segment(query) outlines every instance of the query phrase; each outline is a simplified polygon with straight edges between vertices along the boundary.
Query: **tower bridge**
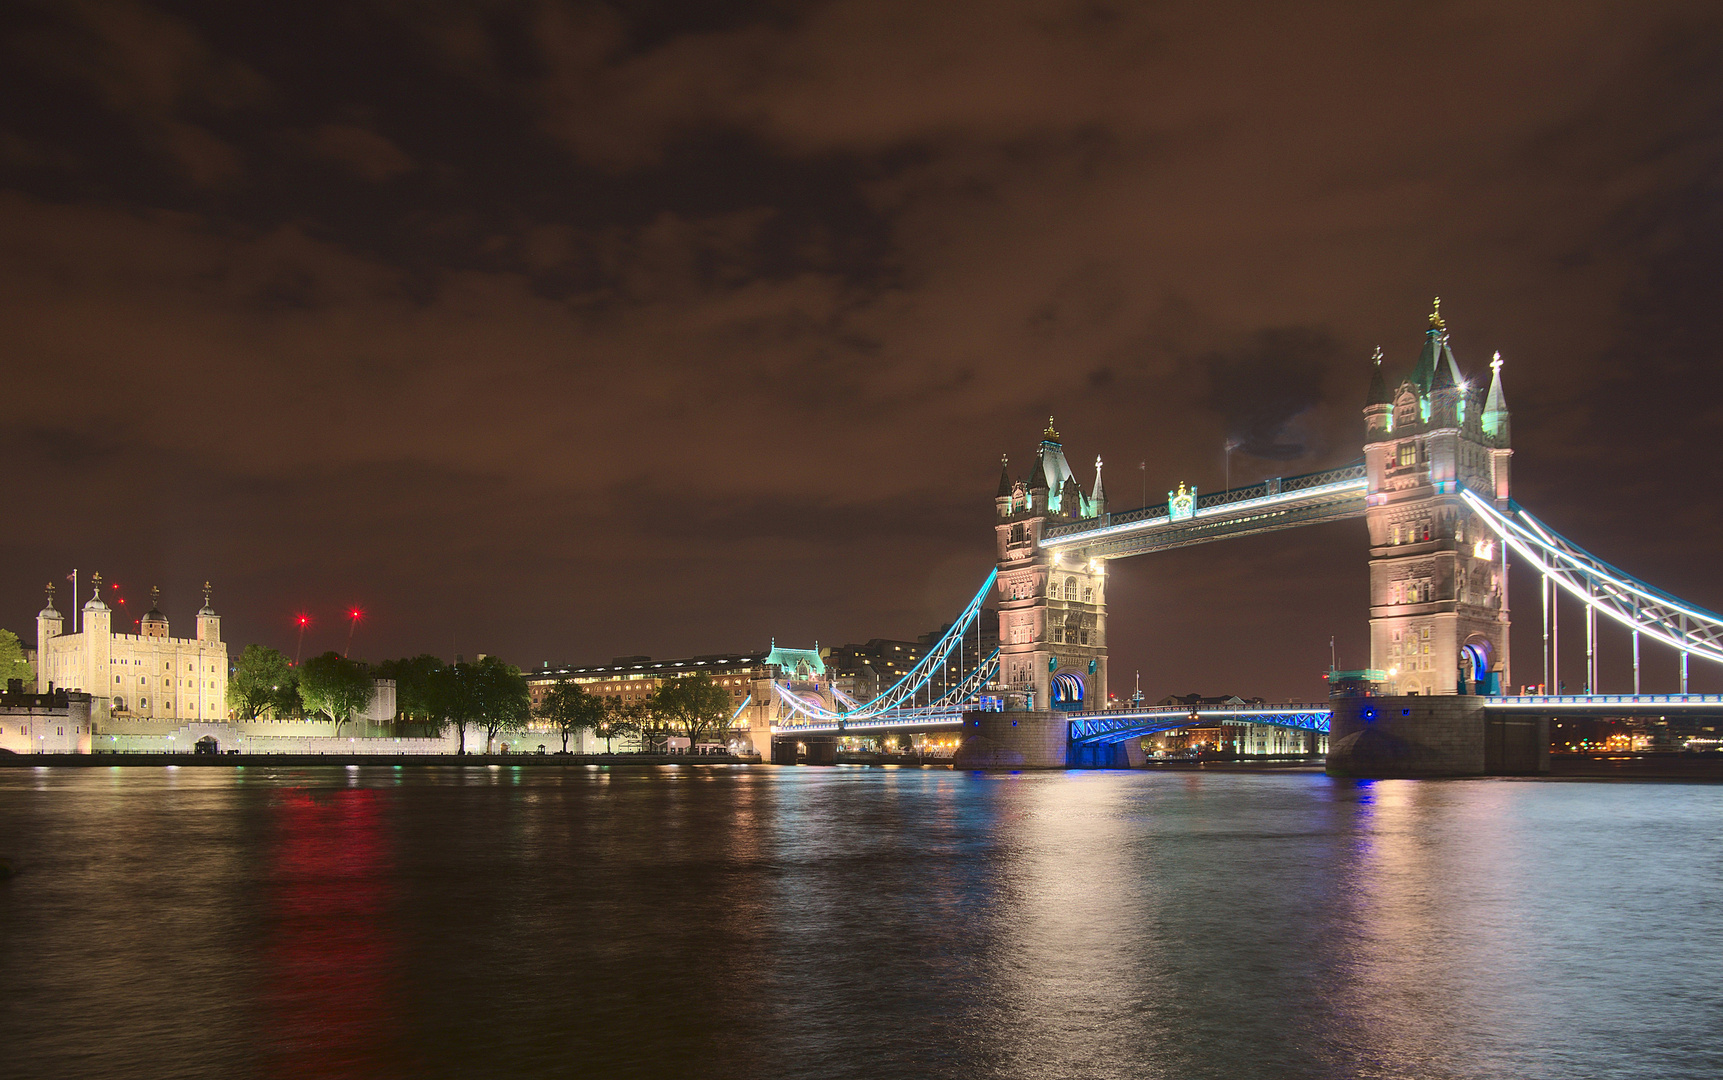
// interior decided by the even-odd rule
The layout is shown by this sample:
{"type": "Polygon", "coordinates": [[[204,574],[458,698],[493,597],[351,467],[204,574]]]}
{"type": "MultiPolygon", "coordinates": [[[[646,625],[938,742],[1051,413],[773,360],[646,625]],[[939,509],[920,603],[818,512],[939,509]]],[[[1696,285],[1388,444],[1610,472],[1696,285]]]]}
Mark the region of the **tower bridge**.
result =
{"type": "Polygon", "coordinates": [[[1723,715],[1723,698],[1686,693],[1689,656],[1723,663],[1723,618],[1633,578],[1555,533],[1511,499],[1510,419],[1497,353],[1486,387],[1463,376],[1437,301],[1416,360],[1404,376],[1390,382],[1377,349],[1363,406],[1363,459],[1351,465],[1206,495],[1181,482],[1163,503],[1112,513],[1097,458],[1091,484],[1080,484],[1051,418],[1025,474],[1015,477],[1005,458],[995,498],[995,568],[946,634],[900,682],[869,702],[815,701],[780,690],[772,737],[957,727],[964,733],[958,765],[1003,768],[1130,763],[1143,734],[1193,724],[1190,708],[1109,710],[1106,582],[1108,561],[1342,519],[1361,519],[1369,582],[1370,668],[1377,678],[1368,693],[1317,704],[1264,706],[1229,712],[1232,719],[1330,734],[1329,771],[1377,775],[1455,775],[1547,769],[1549,716],[1685,712],[1723,715]],[[1560,688],[1560,595],[1581,602],[1587,646],[1584,695],[1514,696],[1508,593],[1510,554],[1539,576],[1543,639],[1540,686],[1560,688]],[[1633,644],[1634,694],[1597,695],[1597,616],[1629,628],[1633,644]],[[1680,655],[1680,694],[1640,694],[1641,639],[1672,648],[1680,655]],[[952,651],[979,626],[988,597],[996,603],[1000,647],[970,671],[951,673],[952,651]]]}

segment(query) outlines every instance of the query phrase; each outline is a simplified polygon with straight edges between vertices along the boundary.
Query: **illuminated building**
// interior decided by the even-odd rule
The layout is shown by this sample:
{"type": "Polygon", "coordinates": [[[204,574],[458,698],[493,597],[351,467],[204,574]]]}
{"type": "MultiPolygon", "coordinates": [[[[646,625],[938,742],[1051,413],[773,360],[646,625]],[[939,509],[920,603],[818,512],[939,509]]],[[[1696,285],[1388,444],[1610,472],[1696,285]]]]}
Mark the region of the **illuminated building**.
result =
{"type": "Polygon", "coordinates": [[[1104,708],[1107,698],[1105,567],[1101,560],[1069,560],[1062,551],[1045,549],[1040,541],[1049,525],[1104,518],[1108,508],[1098,459],[1091,493],[1084,495],[1066,459],[1051,417],[1027,477],[1013,480],[1004,461],[996,497],[999,678],[1028,708],[1075,710],[1104,708]]]}
{"type": "Polygon", "coordinates": [[[18,754],[35,753],[88,753],[92,737],[91,696],[58,688],[52,693],[28,693],[22,680],[12,680],[4,693],[0,695],[0,750],[18,754]]]}
{"type": "MultiPolygon", "coordinates": [[[[773,679],[784,680],[792,691],[830,693],[825,664],[819,650],[778,647],[774,644],[769,651],[737,654],[711,654],[672,660],[655,660],[646,656],[618,657],[608,664],[579,667],[544,668],[526,673],[535,712],[549,688],[561,680],[576,684],[597,697],[619,697],[626,703],[644,703],[665,680],[703,673],[728,690],[735,705],[734,728],[758,726],[769,716],[776,717],[780,704],[770,685],[773,679]]],[[[670,733],[649,714],[643,725],[643,744],[660,746],[670,733]]],[[[603,750],[604,740],[586,732],[580,741],[582,751],[603,750]]],[[[612,741],[617,749],[635,749],[642,744],[633,740],[612,741]]],[[[534,734],[550,734],[547,730],[534,729],[534,734]]]]}
{"type": "Polygon", "coordinates": [[[1383,376],[1379,349],[1365,408],[1368,497],[1366,516],[1370,543],[1371,667],[1386,673],[1385,694],[1499,693],[1509,682],[1506,548],[1462,500],[1463,488],[1490,493],[1505,507],[1510,488],[1509,416],[1502,387],[1500,357],[1495,359],[1487,395],[1465,381],[1454,357],[1437,301],[1417,364],[1395,388],[1383,376]]]}
{"type": "Polygon", "coordinates": [[[38,642],[37,693],[48,693],[51,686],[91,694],[92,721],[99,727],[110,715],[165,720],[208,720],[226,717],[228,654],[220,636],[220,619],[211,606],[209,585],[204,586],[204,603],[197,615],[195,638],[171,637],[167,617],[155,606],[141,619],[138,634],[113,633],[111,609],[100,599],[100,574],[96,574],[94,595],[83,606],[81,632],[65,634],[63,618],[54,606],[51,585],[47,603],[37,618],[38,642]]]}

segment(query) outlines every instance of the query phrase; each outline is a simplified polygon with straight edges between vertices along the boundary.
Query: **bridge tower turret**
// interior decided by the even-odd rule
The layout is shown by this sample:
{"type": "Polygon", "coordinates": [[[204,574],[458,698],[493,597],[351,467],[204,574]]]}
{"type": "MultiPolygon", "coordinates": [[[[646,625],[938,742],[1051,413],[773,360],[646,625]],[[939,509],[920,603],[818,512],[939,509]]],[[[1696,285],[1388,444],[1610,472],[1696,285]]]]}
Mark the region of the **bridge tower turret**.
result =
{"type": "Polygon", "coordinates": [[[1410,374],[1391,389],[1377,352],[1365,409],[1371,623],[1371,667],[1386,673],[1386,694],[1444,694],[1497,692],[1510,683],[1506,552],[1465,506],[1459,494],[1464,486],[1492,498],[1505,509],[1509,497],[1507,413],[1497,363],[1488,399],[1462,377],[1437,300],[1419,359],[1410,374]]]}
{"type": "Polygon", "coordinates": [[[1002,473],[996,504],[1000,662],[999,680],[1033,709],[1104,709],[1107,698],[1105,563],[1099,560],[1073,563],[1040,547],[1045,528],[1051,523],[1086,519],[1104,511],[1098,472],[1093,495],[1084,496],[1067,461],[1051,417],[1028,476],[1019,482],[1002,473]]]}

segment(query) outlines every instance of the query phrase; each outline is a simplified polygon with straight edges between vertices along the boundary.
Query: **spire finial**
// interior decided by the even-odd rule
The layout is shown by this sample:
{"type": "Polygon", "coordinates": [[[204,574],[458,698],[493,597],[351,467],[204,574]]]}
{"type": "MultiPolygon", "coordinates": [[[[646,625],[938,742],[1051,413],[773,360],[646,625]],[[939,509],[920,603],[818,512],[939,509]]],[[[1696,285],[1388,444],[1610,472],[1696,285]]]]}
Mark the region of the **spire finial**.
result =
{"type": "Polygon", "coordinates": [[[151,590],[152,604],[152,608],[156,608],[159,607],[159,599],[160,591],[159,586],[152,586],[151,590]]]}
{"type": "Polygon", "coordinates": [[[1492,371],[1498,375],[1500,370],[1503,365],[1503,361],[1500,352],[1496,351],[1490,364],[1492,371]]]}
{"type": "Polygon", "coordinates": [[[99,572],[92,572],[91,579],[93,594],[93,599],[100,600],[100,590],[102,578],[99,572]]]}
{"type": "Polygon", "coordinates": [[[211,598],[212,588],[210,583],[207,579],[203,587],[204,599],[204,607],[209,608],[211,604],[211,598]]]}
{"type": "Polygon", "coordinates": [[[1382,348],[1378,344],[1373,351],[1372,360],[1377,367],[1381,366],[1383,358],[1382,348]]]}
{"type": "Polygon", "coordinates": [[[1429,317],[1430,324],[1433,329],[1440,330],[1445,330],[1445,323],[1440,312],[1440,306],[1441,300],[1439,296],[1436,296],[1433,301],[1432,311],[1429,317]]]}
{"type": "Polygon", "coordinates": [[[1008,467],[1009,462],[1008,458],[1008,454],[1002,453],[1001,457],[1001,461],[1002,467],[1008,467]]]}
{"type": "Polygon", "coordinates": [[[1047,426],[1044,432],[1044,438],[1048,440],[1055,441],[1059,440],[1060,436],[1054,426],[1054,417],[1050,415],[1047,426]]]}
{"type": "Polygon", "coordinates": [[[51,608],[56,587],[54,583],[51,581],[46,584],[46,591],[48,606],[51,608]]]}

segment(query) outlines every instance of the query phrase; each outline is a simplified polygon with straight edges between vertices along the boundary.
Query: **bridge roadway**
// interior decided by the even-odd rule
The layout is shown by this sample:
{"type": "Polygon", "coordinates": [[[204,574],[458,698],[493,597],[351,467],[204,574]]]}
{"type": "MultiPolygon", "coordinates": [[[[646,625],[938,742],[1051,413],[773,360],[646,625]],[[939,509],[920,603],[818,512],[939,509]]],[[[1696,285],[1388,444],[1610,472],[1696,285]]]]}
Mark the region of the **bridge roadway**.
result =
{"type": "MultiPolygon", "coordinates": [[[[1107,745],[1164,731],[1226,721],[1277,726],[1328,733],[1332,713],[1327,703],[1278,703],[1258,705],[1208,706],[1162,706],[1067,714],[1070,742],[1079,745],[1107,745]]],[[[1723,694],[1615,695],[1526,695],[1483,697],[1485,712],[1531,713],[1551,717],[1601,717],[1723,714],[1723,694]]],[[[773,736],[861,734],[962,728],[963,710],[922,710],[880,714],[848,721],[821,721],[792,725],[772,725],[773,736]]]]}
{"type": "Polygon", "coordinates": [[[1318,523],[1363,517],[1366,509],[1366,466],[1360,462],[1340,468],[1289,478],[1274,478],[1246,487],[1196,497],[1188,516],[1175,517],[1170,502],[1049,527],[1043,536],[1040,547],[1084,560],[1120,558],[1318,523]]]}

